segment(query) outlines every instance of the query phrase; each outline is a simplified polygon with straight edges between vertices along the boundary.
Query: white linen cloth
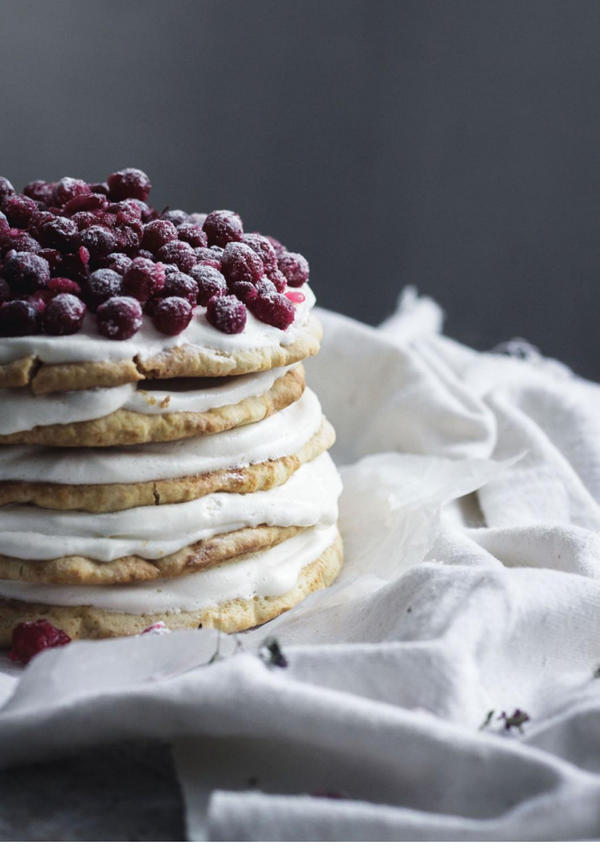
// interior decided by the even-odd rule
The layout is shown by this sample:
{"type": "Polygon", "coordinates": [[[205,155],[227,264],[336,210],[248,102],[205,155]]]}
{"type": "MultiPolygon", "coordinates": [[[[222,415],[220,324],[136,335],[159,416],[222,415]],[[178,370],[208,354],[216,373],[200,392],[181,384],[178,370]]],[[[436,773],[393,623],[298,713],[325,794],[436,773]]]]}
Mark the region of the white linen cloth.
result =
{"type": "Polygon", "coordinates": [[[343,466],[341,525],[347,561],[338,583],[271,623],[241,636],[219,638],[220,659],[210,663],[217,636],[212,631],[152,635],[100,643],[80,643],[40,654],[21,675],[7,659],[0,670],[0,765],[63,754],[98,742],[141,737],[173,740],[186,803],[189,838],[226,840],[585,839],[600,835],[600,572],[600,388],[522,345],[526,358],[477,353],[440,335],[440,309],[408,292],[394,316],[377,331],[336,314],[321,311],[326,336],[320,356],[307,364],[308,378],[339,434],[334,456],[343,466]],[[271,667],[258,655],[264,637],[276,636],[288,661],[287,668],[271,667]],[[530,718],[521,729],[504,730],[499,714],[525,710],[530,718]]]}

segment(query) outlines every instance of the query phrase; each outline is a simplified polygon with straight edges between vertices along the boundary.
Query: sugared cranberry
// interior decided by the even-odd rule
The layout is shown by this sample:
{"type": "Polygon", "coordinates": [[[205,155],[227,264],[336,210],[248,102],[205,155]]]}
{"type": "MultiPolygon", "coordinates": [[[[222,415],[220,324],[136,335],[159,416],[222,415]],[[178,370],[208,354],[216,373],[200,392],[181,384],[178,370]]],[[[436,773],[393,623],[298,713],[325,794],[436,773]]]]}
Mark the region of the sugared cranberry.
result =
{"type": "Polygon", "coordinates": [[[267,238],[257,233],[244,234],[242,241],[243,243],[248,245],[253,251],[259,255],[262,261],[265,273],[268,275],[273,271],[277,269],[277,256],[274,248],[267,238]]]}
{"type": "Polygon", "coordinates": [[[87,249],[93,259],[105,256],[115,251],[117,245],[117,241],[113,232],[106,227],[98,225],[94,225],[81,231],[79,236],[81,245],[87,249]]]}
{"type": "Polygon", "coordinates": [[[166,209],[161,215],[161,219],[169,221],[173,223],[178,228],[181,224],[186,223],[189,219],[188,213],[183,210],[179,209],[166,209]]]}
{"type": "Polygon", "coordinates": [[[214,252],[212,248],[201,247],[195,249],[197,263],[209,265],[218,270],[221,270],[221,261],[219,256],[214,252]]]}
{"type": "Polygon", "coordinates": [[[88,249],[84,246],[80,246],[77,252],[79,258],[82,264],[86,264],[89,263],[90,257],[90,253],[88,249]]]}
{"type": "Polygon", "coordinates": [[[98,224],[98,216],[92,211],[81,211],[71,215],[71,220],[76,223],[77,227],[81,231],[98,224]]]}
{"type": "Polygon", "coordinates": [[[54,206],[61,207],[77,196],[91,194],[90,186],[84,180],[68,177],[64,177],[54,185],[53,194],[53,202],[54,206]]]}
{"type": "Polygon", "coordinates": [[[149,259],[154,262],[154,254],[150,251],[143,248],[140,248],[137,253],[137,256],[143,258],[149,259]]]}
{"type": "Polygon", "coordinates": [[[204,222],[203,227],[208,239],[210,245],[215,244],[221,247],[225,247],[230,241],[240,241],[243,235],[243,226],[241,218],[235,212],[228,210],[214,210],[208,214],[204,222]]]}
{"type": "Polygon", "coordinates": [[[242,332],[245,326],[247,317],[247,313],[245,305],[238,300],[234,295],[212,297],[207,306],[206,316],[209,323],[222,332],[229,334],[237,334],[242,332]]]}
{"type": "Polygon", "coordinates": [[[264,275],[264,269],[262,261],[260,257],[252,248],[245,244],[240,242],[231,242],[226,246],[222,256],[221,267],[222,272],[229,283],[241,280],[248,280],[252,282],[256,282],[264,275]]]}
{"type": "Polygon", "coordinates": [[[130,218],[127,223],[123,222],[121,212],[117,217],[122,221],[118,221],[114,231],[116,238],[116,247],[119,252],[137,251],[141,244],[143,233],[143,227],[141,220],[130,218]]]}
{"type": "Polygon", "coordinates": [[[81,212],[87,212],[106,208],[107,201],[104,195],[97,193],[88,193],[75,196],[65,204],[62,211],[65,216],[72,216],[76,213],[81,212]]]}
{"type": "Polygon", "coordinates": [[[109,187],[107,182],[99,182],[95,183],[90,183],[90,190],[94,193],[102,194],[107,197],[109,193],[109,187]]]}
{"type": "Polygon", "coordinates": [[[83,292],[85,301],[93,312],[98,308],[100,304],[121,293],[122,276],[115,271],[108,268],[101,268],[92,273],[84,286],[83,292]]]}
{"type": "Polygon", "coordinates": [[[140,328],[142,321],[142,309],[139,301],[131,297],[112,297],[99,306],[96,314],[98,329],[101,334],[111,339],[122,340],[132,337],[140,328]]]}
{"type": "Polygon", "coordinates": [[[196,224],[202,228],[205,220],[206,220],[207,214],[205,213],[199,213],[195,212],[190,214],[189,217],[190,222],[196,224]]]}
{"type": "Polygon", "coordinates": [[[287,280],[283,273],[277,268],[268,274],[268,277],[275,286],[276,290],[281,293],[284,292],[288,285],[287,280]]]}
{"type": "Polygon", "coordinates": [[[6,253],[11,250],[23,252],[38,252],[41,246],[40,243],[25,231],[10,229],[8,233],[2,238],[2,250],[6,253]]]}
{"type": "Polygon", "coordinates": [[[107,181],[109,189],[109,196],[111,200],[116,201],[123,200],[129,198],[136,198],[145,202],[151,189],[151,183],[149,177],[141,170],[134,168],[126,168],[110,175],[107,181]]]}
{"type": "Polygon", "coordinates": [[[179,240],[187,243],[195,248],[207,246],[207,238],[205,233],[199,225],[190,222],[186,222],[177,227],[177,231],[179,240]]]}
{"type": "Polygon", "coordinates": [[[132,259],[124,253],[111,253],[106,258],[106,266],[123,276],[132,264],[132,259]]]}
{"type": "Polygon", "coordinates": [[[34,180],[26,185],[23,191],[23,193],[34,200],[47,206],[52,205],[53,199],[53,192],[54,184],[41,180],[34,180]]]}
{"type": "Polygon", "coordinates": [[[271,236],[264,236],[269,242],[274,249],[278,258],[282,254],[287,253],[287,248],[277,239],[271,236]]]}
{"type": "Polygon", "coordinates": [[[120,220],[123,222],[128,222],[132,220],[142,220],[142,210],[139,204],[143,202],[131,198],[121,201],[112,203],[108,208],[110,212],[121,216],[120,220]]]}
{"type": "Polygon", "coordinates": [[[249,302],[248,307],[256,318],[263,322],[284,330],[293,322],[295,314],[294,306],[285,296],[276,292],[269,292],[264,294],[258,294],[258,296],[249,302]]]}
{"type": "Polygon", "coordinates": [[[125,202],[135,205],[138,209],[140,213],[140,217],[143,223],[149,222],[149,221],[154,219],[157,215],[156,211],[145,202],[138,199],[132,198],[125,202]]]}
{"type": "Polygon", "coordinates": [[[307,282],[309,275],[309,265],[306,259],[300,253],[294,253],[286,252],[278,257],[278,264],[279,270],[283,273],[287,280],[289,286],[298,287],[307,282]]]}
{"type": "Polygon", "coordinates": [[[46,286],[50,278],[50,267],[46,259],[31,252],[14,252],[5,260],[3,273],[4,277],[14,291],[20,293],[27,293],[46,286]]]}
{"type": "Polygon", "coordinates": [[[256,284],[256,288],[259,295],[264,295],[274,293],[277,291],[275,284],[267,277],[262,277],[256,284]]]}
{"type": "Polygon", "coordinates": [[[23,228],[27,227],[32,218],[38,211],[38,207],[35,201],[24,195],[15,194],[8,197],[4,203],[3,208],[4,213],[12,227],[23,228]]]}
{"type": "Polygon", "coordinates": [[[201,305],[206,306],[211,297],[227,294],[227,284],[223,275],[214,268],[208,265],[197,264],[191,269],[190,274],[198,285],[198,289],[197,302],[201,305]]]}
{"type": "Polygon", "coordinates": [[[50,247],[68,251],[74,244],[78,231],[77,225],[70,219],[62,216],[56,216],[49,220],[45,220],[38,229],[38,239],[43,247],[50,247]]]}
{"type": "Polygon", "coordinates": [[[173,267],[167,267],[165,270],[165,282],[161,293],[163,297],[181,297],[186,299],[194,307],[198,302],[198,284],[194,278],[173,267]]]}
{"type": "Polygon", "coordinates": [[[2,207],[8,197],[15,194],[15,190],[9,180],[4,177],[0,177],[0,207],[2,207]]]}
{"type": "Polygon", "coordinates": [[[4,213],[0,212],[0,240],[6,236],[10,230],[10,226],[6,217],[4,213]]]}
{"type": "Polygon", "coordinates": [[[63,293],[67,293],[77,295],[79,295],[81,291],[81,286],[75,281],[65,277],[52,277],[49,282],[47,288],[51,295],[55,295],[63,293]]]}
{"type": "Polygon", "coordinates": [[[82,326],[86,310],[85,304],[73,294],[67,293],[60,293],[50,301],[43,315],[42,324],[44,332],[50,335],[69,335],[78,332],[82,326]]]}
{"type": "Polygon", "coordinates": [[[142,247],[150,251],[154,254],[158,252],[161,247],[168,242],[178,240],[177,230],[174,224],[169,221],[160,219],[149,222],[144,227],[142,242],[142,247]]]}
{"type": "Polygon", "coordinates": [[[251,300],[257,296],[257,290],[255,285],[248,281],[237,281],[230,284],[229,287],[230,292],[236,296],[241,301],[247,305],[251,300]]]}
{"type": "Polygon", "coordinates": [[[37,333],[39,329],[39,314],[35,307],[26,300],[11,300],[0,305],[0,336],[6,337],[13,336],[23,336],[37,333]]]}
{"type": "Polygon", "coordinates": [[[33,622],[27,622],[18,624],[13,631],[11,648],[8,654],[9,659],[26,665],[35,655],[47,649],[67,644],[72,640],[65,632],[55,627],[47,619],[40,619],[33,622]]]}
{"type": "Polygon", "coordinates": [[[180,297],[173,296],[161,299],[155,304],[153,311],[153,319],[155,327],[161,332],[167,335],[176,335],[180,333],[187,327],[191,320],[193,312],[192,306],[187,299],[180,297]]]}
{"type": "Polygon", "coordinates": [[[288,299],[294,303],[301,303],[305,301],[305,295],[303,292],[295,291],[288,291],[284,294],[288,299]]]}
{"type": "Polygon", "coordinates": [[[122,284],[122,290],[125,295],[134,297],[139,301],[144,302],[159,292],[164,285],[165,275],[164,267],[160,264],[144,258],[135,258],[124,274],[122,284]]]}
{"type": "Polygon", "coordinates": [[[175,264],[183,272],[188,273],[197,262],[196,255],[193,248],[185,242],[179,241],[169,241],[161,247],[156,255],[159,260],[166,264],[175,264]]]}

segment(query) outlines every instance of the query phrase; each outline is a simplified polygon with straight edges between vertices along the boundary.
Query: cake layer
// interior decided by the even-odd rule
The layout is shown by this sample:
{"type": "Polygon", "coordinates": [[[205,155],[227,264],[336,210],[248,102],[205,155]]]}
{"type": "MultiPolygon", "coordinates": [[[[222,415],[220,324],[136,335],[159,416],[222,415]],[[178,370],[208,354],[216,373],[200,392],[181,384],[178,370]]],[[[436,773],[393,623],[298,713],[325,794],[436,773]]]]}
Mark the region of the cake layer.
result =
{"type": "Polygon", "coordinates": [[[127,587],[66,587],[2,581],[0,602],[0,645],[9,645],[13,628],[21,622],[45,618],[74,638],[102,638],[137,634],[159,619],[172,629],[214,627],[230,632],[241,631],[268,621],[302,601],[309,593],[330,585],[341,570],[343,555],[341,539],[334,526],[308,529],[267,550],[227,562],[223,565],[183,577],[127,587]]]}
{"type": "Polygon", "coordinates": [[[14,431],[0,436],[0,444],[31,444],[62,447],[104,447],[170,441],[223,431],[258,421],[284,408],[301,397],[305,384],[303,366],[299,365],[290,369],[277,369],[257,375],[225,379],[226,383],[243,383],[247,385],[228,385],[210,388],[194,388],[195,378],[188,378],[186,388],[177,385],[180,381],[155,381],[169,384],[158,391],[137,390],[133,384],[111,389],[101,389],[44,396],[33,396],[27,388],[0,391],[0,416],[0,429],[14,427],[19,418],[31,421],[47,419],[47,424],[32,424],[33,429],[14,431]],[[101,417],[96,417],[95,410],[109,402],[98,395],[110,394],[118,404],[118,396],[127,392],[128,396],[119,408],[101,417]]]}

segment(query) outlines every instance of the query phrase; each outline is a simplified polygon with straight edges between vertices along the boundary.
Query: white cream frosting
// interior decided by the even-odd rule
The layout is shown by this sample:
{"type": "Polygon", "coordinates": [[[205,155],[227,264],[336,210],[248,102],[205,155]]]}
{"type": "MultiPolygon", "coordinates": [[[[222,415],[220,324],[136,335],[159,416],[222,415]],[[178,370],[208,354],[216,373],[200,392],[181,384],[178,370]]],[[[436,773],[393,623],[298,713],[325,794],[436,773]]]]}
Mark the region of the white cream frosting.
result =
{"type": "Polygon", "coordinates": [[[40,560],[72,555],[81,555],[107,562],[121,557],[135,555],[153,559],[165,556],[197,541],[245,527],[254,527],[265,524],[271,526],[312,526],[318,524],[331,524],[337,520],[337,503],[341,490],[341,479],[330,456],[325,453],[309,463],[303,464],[282,486],[246,494],[226,493],[213,493],[189,502],[133,508],[117,512],[97,514],[75,511],[67,512],[28,506],[11,505],[0,507],[0,554],[26,559],[40,560]]]}
{"type": "Polygon", "coordinates": [[[111,611],[138,614],[164,613],[204,609],[232,599],[249,599],[256,596],[279,596],[294,588],[302,568],[317,559],[335,540],[337,529],[334,525],[312,527],[265,551],[232,560],[222,565],[182,577],[121,586],[73,586],[26,583],[15,581],[0,581],[0,591],[3,597],[26,602],[70,606],[87,605],[111,611]]]}
{"type": "Polygon", "coordinates": [[[251,374],[225,378],[196,378],[154,381],[148,383],[128,384],[112,388],[64,392],[38,396],[33,395],[28,387],[0,390],[0,435],[29,430],[34,427],[87,421],[102,417],[121,409],[125,409],[146,414],[155,414],[179,412],[203,412],[264,394],[270,389],[277,379],[293,366],[251,374]]]}
{"type": "Polygon", "coordinates": [[[259,321],[249,311],[244,332],[237,334],[226,334],[211,326],[206,319],[206,308],[198,306],[188,327],[177,336],[166,336],[156,330],[150,319],[146,317],[139,331],[130,339],[122,341],[111,340],[98,333],[94,316],[88,313],[81,331],[73,335],[61,336],[25,336],[0,339],[0,363],[6,363],[28,355],[35,355],[46,363],[57,363],[124,360],[139,356],[144,359],[175,346],[190,345],[208,352],[229,353],[245,349],[268,348],[291,343],[296,339],[307,321],[316,299],[309,285],[305,284],[297,289],[306,296],[302,303],[294,304],[296,313],[293,323],[284,331],[259,321]]]}
{"type": "Polygon", "coordinates": [[[13,480],[31,482],[77,485],[144,482],[199,474],[207,471],[240,467],[293,454],[303,446],[319,429],[322,419],[321,407],[315,394],[307,388],[299,400],[280,411],[258,422],[215,434],[165,443],[154,443],[114,448],[76,448],[62,449],[28,445],[0,446],[0,481],[13,480]]]}

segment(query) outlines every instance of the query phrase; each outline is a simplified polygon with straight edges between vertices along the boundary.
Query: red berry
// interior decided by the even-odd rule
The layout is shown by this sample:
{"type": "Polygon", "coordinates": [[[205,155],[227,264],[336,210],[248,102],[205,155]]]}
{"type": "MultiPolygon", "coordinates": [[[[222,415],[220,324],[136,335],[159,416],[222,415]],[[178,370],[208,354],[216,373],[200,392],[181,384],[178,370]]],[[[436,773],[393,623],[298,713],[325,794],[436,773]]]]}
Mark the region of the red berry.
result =
{"type": "Polygon", "coordinates": [[[203,264],[197,264],[190,270],[190,275],[196,281],[198,288],[197,301],[201,306],[206,306],[211,297],[218,295],[223,295],[227,294],[227,284],[223,275],[213,267],[203,264]]]}
{"type": "Polygon", "coordinates": [[[161,247],[156,255],[159,260],[166,264],[174,264],[183,272],[188,273],[197,262],[197,259],[193,248],[185,242],[179,241],[169,241],[161,247]]]}
{"type": "Polygon", "coordinates": [[[124,253],[111,253],[106,258],[106,266],[123,276],[132,264],[132,259],[124,253]]]}
{"type": "Polygon", "coordinates": [[[81,212],[77,212],[71,216],[71,220],[76,223],[77,227],[81,231],[98,224],[98,217],[93,211],[82,211],[81,212]]]}
{"type": "Polygon", "coordinates": [[[188,213],[183,210],[179,209],[166,209],[161,215],[161,219],[170,221],[177,227],[184,223],[188,222],[189,218],[188,213]]]}
{"type": "Polygon", "coordinates": [[[38,207],[36,202],[30,198],[24,195],[15,194],[8,197],[3,205],[3,211],[12,227],[23,228],[27,227],[31,220],[38,211],[38,207]]]}
{"type": "Polygon", "coordinates": [[[88,249],[84,246],[80,246],[78,252],[78,256],[81,262],[81,263],[85,265],[89,263],[90,258],[90,254],[88,249]]]}
{"type": "Polygon", "coordinates": [[[78,194],[65,204],[62,211],[65,216],[72,216],[79,212],[88,212],[100,209],[105,209],[108,204],[104,195],[97,193],[78,194]]]}
{"type": "Polygon", "coordinates": [[[229,334],[237,334],[243,332],[246,322],[247,316],[246,307],[233,295],[212,297],[207,306],[206,316],[209,323],[222,332],[229,334]]]}
{"type": "Polygon", "coordinates": [[[9,180],[5,178],[0,176],[0,208],[9,196],[15,194],[15,190],[9,180]]]}
{"type": "Polygon", "coordinates": [[[42,324],[45,333],[52,335],[69,335],[78,332],[82,326],[86,310],[85,304],[73,294],[67,293],[60,293],[50,301],[43,315],[42,324]]]}
{"type": "Polygon", "coordinates": [[[167,335],[176,335],[182,332],[189,324],[191,320],[193,312],[192,306],[187,299],[180,297],[173,296],[159,300],[155,305],[153,311],[153,319],[155,327],[161,332],[167,335]]]}
{"type": "Polygon", "coordinates": [[[43,314],[49,302],[52,298],[52,293],[47,289],[39,289],[27,296],[27,302],[31,304],[34,307],[38,314],[38,319],[43,314]]]}
{"type": "Polygon", "coordinates": [[[135,258],[123,276],[122,286],[123,294],[131,296],[142,302],[157,294],[164,285],[165,273],[163,266],[160,264],[144,258],[135,258]]]}
{"type": "Polygon", "coordinates": [[[177,230],[174,224],[169,221],[161,220],[153,220],[144,226],[142,242],[142,246],[155,254],[162,246],[168,242],[178,240],[177,230]]]}
{"type": "Polygon", "coordinates": [[[207,236],[209,244],[224,247],[231,241],[240,241],[243,235],[243,225],[240,217],[236,213],[229,210],[216,210],[209,213],[204,221],[203,228],[207,236]]]}
{"type": "Polygon", "coordinates": [[[307,261],[301,254],[286,252],[279,256],[278,261],[279,270],[283,273],[287,280],[289,286],[298,287],[307,282],[309,275],[309,265],[307,261]]]}
{"type": "Polygon", "coordinates": [[[305,301],[305,295],[303,292],[295,291],[288,291],[284,294],[288,299],[294,303],[300,303],[305,301]]]}
{"type": "Polygon", "coordinates": [[[48,261],[42,257],[30,252],[14,252],[5,260],[3,273],[4,277],[14,291],[21,293],[32,292],[39,288],[45,288],[50,278],[50,270],[48,261]]]}
{"type": "Polygon", "coordinates": [[[122,276],[116,272],[108,268],[102,268],[93,272],[85,284],[83,292],[85,301],[93,312],[103,303],[121,293],[122,276]]]}
{"type": "Polygon", "coordinates": [[[70,219],[60,216],[55,216],[51,219],[47,219],[39,226],[38,233],[38,238],[42,246],[54,248],[64,251],[68,251],[74,244],[78,231],[77,224],[70,219]]]}
{"type": "Polygon", "coordinates": [[[245,244],[232,242],[226,246],[222,257],[221,266],[223,274],[229,283],[241,280],[248,280],[252,282],[257,282],[264,275],[264,267],[261,258],[252,248],[245,244]]]}
{"type": "Polygon", "coordinates": [[[230,284],[229,287],[230,292],[236,296],[241,301],[246,304],[255,297],[257,296],[257,289],[255,285],[248,281],[237,281],[230,284]]]}
{"type": "Polygon", "coordinates": [[[132,337],[140,328],[142,321],[142,307],[136,298],[119,296],[110,298],[99,306],[96,314],[98,329],[101,334],[111,339],[122,340],[132,337]]]}
{"type": "Polygon", "coordinates": [[[111,200],[116,201],[123,200],[129,198],[136,198],[145,202],[151,189],[150,178],[142,171],[135,168],[128,168],[111,174],[108,178],[109,196],[111,200]]]}
{"type": "Polygon", "coordinates": [[[33,622],[20,623],[13,629],[11,649],[7,657],[16,662],[26,664],[37,654],[44,650],[67,644],[72,640],[63,630],[58,629],[45,619],[40,619],[33,622]]]}
{"type": "MultiPolygon", "coordinates": [[[[114,233],[116,237],[116,249],[120,252],[133,251],[137,251],[140,247],[143,235],[143,226],[140,220],[130,218],[128,222],[120,221],[115,228],[114,233]]],[[[118,218],[121,218],[120,213],[118,218]]]]}
{"type": "Polygon", "coordinates": [[[187,299],[193,307],[198,303],[198,284],[195,279],[173,267],[165,268],[165,282],[161,293],[162,297],[181,297],[187,299]]]}
{"type": "Polygon", "coordinates": [[[274,248],[268,238],[257,233],[251,233],[243,235],[242,242],[252,248],[252,250],[260,256],[264,267],[264,272],[269,276],[271,272],[277,269],[277,255],[274,248]]]}
{"type": "Polygon", "coordinates": [[[54,184],[41,180],[34,180],[26,185],[23,191],[23,193],[34,200],[47,206],[53,205],[53,194],[54,184]]]}
{"type": "Polygon", "coordinates": [[[259,295],[249,302],[249,308],[255,317],[265,323],[275,326],[281,330],[285,330],[293,322],[295,315],[294,305],[283,295],[276,292],[268,292],[259,295]]]}
{"type": "Polygon", "coordinates": [[[29,233],[15,229],[10,229],[6,235],[2,239],[2,250],[6,253],[11,250],[22,252],[38,252],[41,246],[37,240],[32,237],[29,233]]]}
{"type": "Polygon", "coordinates": [[[202,247],[195,249],[196,259],[197,263],[209,265],[218,270],[221,270],[221,262],[220,257],[214,252],[212,248],[202,247]]]}
{"type": "Polygon", "coordinates": [[[22,336],[36,334],[39,329],[39,315],[35,307],[27,301],[23,300],[12,300],[4,303],[0,306],[0,336],[7,337],[22,336]]]}
{"type": "Polygon", "coordinates": [[[54,277],[49,280],[47,290],[53,295],[65,293],[79,295],[81,291],[81,288],[79,284],[73,280],[63,277],[54,277]]]}
{"type": "Polygon", "coordinates": [[[177,233],[180,241],[186,242],[195,248],[207,246],[207,238],[205,233],[201,227],[195,223],[187,222],[177,227],[177,233]]]}
{"type": "Polygon", "coordinates": [[[268,274],[268,277],[275,286],[276,290],[281,293],[284,292],[288,285],[286,277],[283,274],[277,267],[276,269],[268,274]]]}
{"type": "Polygon", "coordinates": [[[115,251],[117,244],[117,239],[111,230],[104,226],[96,224],[81,231],[79,236],[81,245],[85,247],[89,252],[90,256],[94,259],[107,255],[115,251]]]}
{"type": "Polygon", "coordinates": [[[54,185],[53,194],[53,206],[61,207],[77,196],[91,194],[90,186],[84,181],[80,179],[76,179],[69,177],[64,177],[54,185]]]}

